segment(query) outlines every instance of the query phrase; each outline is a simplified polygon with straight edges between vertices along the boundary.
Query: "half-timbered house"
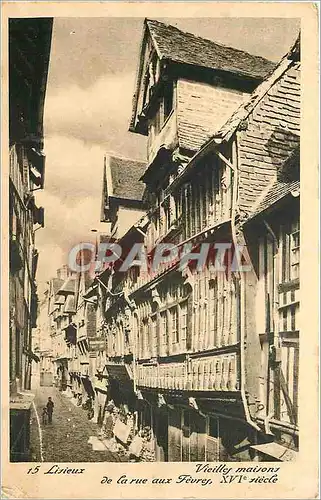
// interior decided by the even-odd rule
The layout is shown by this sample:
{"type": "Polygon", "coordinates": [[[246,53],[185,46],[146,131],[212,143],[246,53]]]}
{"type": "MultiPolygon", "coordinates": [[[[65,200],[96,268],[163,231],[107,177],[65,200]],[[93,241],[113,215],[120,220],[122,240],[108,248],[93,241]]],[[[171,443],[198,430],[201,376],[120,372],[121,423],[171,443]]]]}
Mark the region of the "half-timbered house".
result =
{"type": "MultiPolygon", "coordinates": [[[[177,265],[172,268],[165,266],[152,275],[132,277],[129,298],[135,303],[133,325],[136,342],[136,385],[140,399],[146,403],[141,419],[148,422],[155,437],[156,459],[173,461],[218,460],[248,460],[254,458],[261,445],[276,440],[276,435],[260,424],[262,413],[262,386],[267,387],[276,378],[281,389],[275,390],[275,400],[290,408],[289,398],[297,399],[297,351],[282,349],[280,335],[273,336],[271,323],[267,338],[275,337],[275,356],[292,359],[287,377],[293,381],[289,396],[284,387],[281,364],[268,369],[270,379],[262,379],[262,371],[266,370],[266,341],[264,335],[260,337],[256,321],[260,283],[253,255],[249,251],[244,223],[251,215],[269,188],[277,190],[283,164],[298,146],[300,116],[298,43],[271,73],[271,64],[249,56],[238,59],[238,51],[230,53],[231,66],[225,67],[221,61],[208,66],[214,80],[195,82],[196,75],[202,75],[202,71],[193,72],[188,77],[194,81],[188,101],[184,103],[181,92],[181,78],[187,78],[183,55],[180,51],[181,37],[190,43],[189,54],[194,50],[193,40],[176,30],[158,23],[146,21],[141,57],[145,63],[140,61],[131,130],[141,133],[149,133],[148,165],[143,177],[151,203],[145,241],[148,250],[152,251],[156,244],[171,242],[179,247],[188,241],[196,252],[200,243],[232,243],[233,247],[243,247],[251,270],[238,272],[219,272],[210,265],[198,273],[194,265],[181,271],[177,265]],[[222,127],[220,106],[226,110],[224,99],[228,93],[242,90],[242,100],[251,85],[253,89],[266,74],[270,74],[234,113],[232,103],[226,113],[231,116],[222,127]],[[164,112],[168,82],[172,82],[174,88],[171,115],[166,117],[158,130],[154,123],[155,114],[164,112]],[[192,105],[193,100],[198,94],[198,103],[203,102],[196,89],[209,87],[200,110],[192,105]],[[150,61],[156,72],[152,87],[144,91],[146,85],[150,86],[150,61]],[[208,132],[198,125],[199,113],[204,113],[201,124],[208,123],[208,132]],[[187,113],[192,120],[183,134],[187,113]],[[201,142],[196,145],[193,141],[196,134],[201,142]],[[171,52],[165,52],[168,43],[171,52]],[[213,137],[207,142],[207,134],[213,137]]],[[[293,314],[298,301],[293,299],[293,304],[279,306],[278,315],[293,314]]],[[[268,419],[280,421],[280,407],[276,416],[271,405],[268,419]]],[[[293,456],[279,447],[280,453],[275,458],[293,456]]],[[[289,418],[288,430],[294,425],[293,418],[289,418]]]]}

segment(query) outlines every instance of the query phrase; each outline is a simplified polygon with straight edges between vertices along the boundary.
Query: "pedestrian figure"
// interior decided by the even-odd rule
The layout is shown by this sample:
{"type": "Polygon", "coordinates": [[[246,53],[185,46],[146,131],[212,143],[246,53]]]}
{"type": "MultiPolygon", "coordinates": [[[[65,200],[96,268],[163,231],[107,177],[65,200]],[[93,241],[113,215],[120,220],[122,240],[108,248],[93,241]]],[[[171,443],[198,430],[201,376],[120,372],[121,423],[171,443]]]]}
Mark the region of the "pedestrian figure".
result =
{"type": "Polygon", "coordinates": [[[51,398],[52,397],[48,397],[48,401],[46,406],[48,415],[48,423],[51,424],[52,422],[52,416],[53,412],[54,404],[51,398]]]}
{"type": "Polygon", "coordinates": [[[45,425],[48,423],[48,416],[47,407],[44,407],[42,413],[42,424],[45,425]]]}

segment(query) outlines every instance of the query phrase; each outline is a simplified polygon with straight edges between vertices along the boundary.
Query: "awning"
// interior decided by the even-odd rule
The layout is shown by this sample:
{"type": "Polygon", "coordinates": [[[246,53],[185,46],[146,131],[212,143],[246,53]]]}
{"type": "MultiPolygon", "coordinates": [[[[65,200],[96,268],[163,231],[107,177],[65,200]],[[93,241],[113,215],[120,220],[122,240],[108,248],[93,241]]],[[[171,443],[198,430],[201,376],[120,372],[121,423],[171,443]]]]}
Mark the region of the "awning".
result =
{"type": "MultiPolygon", "coordinates": [[[[71,294],[67,296],[66,299],[64,306],[64,312],[69,314],[74,314],[76,311],[75,298],[73,294],[71,294]]],[[[59,297],[63,298],[63,296],[61,294],[59,297]]]]}
{"type": "Polygon", "coordinates": [[[289,448],[274,442],[266,443],[257,445],[253,445],[250,447],[266,455],[268,455],[281,461],[294,461],[299,453],[289,448]]]}
{"type": "Polygon", "coordinates": [[[44,209],[45,208],[41,207],[34,206],[33,215],[34,222],[36,225],[36,223],[40,225],[42,227],[44,227],[44,209]]]}
{"type": "Polygon", "coordinates": [[[71,344],[76,345],[77,337],[77,328],[75,324],[76,323],[70,323],[69,325],[62,329],[62,331],[65,331],[65,340],[67,344],[71,344]]]}
{"type": "Polygon", "coordinates": [[[165,144],[161,144],[156,153],[151,160],[147,168],[144,173],[140,179],[142,181],[145,183],[150,179],[154,170],[157,165],[158,168],[158,175],[160,178],[165,170],[164,164],[166,166],[171,165],[172,159],[171,151],[169,147],[165,144]]]}
{"type": "Polygon", "coordinates": [[[33,147],[28,150],[28,157],[31,163],[30,170],[31,177],[33,182],[38,186],[43,187],[44,183],[45,167],[45,154],[40,150],[33,147]]]}
{"type": "Polygon", "coordinates": [[[20,392],[15,395],[11,395],[10,397],[9,406],[10,410],[29,410],[36,395],[30,392],[23,391],[25,392],[20,392]]]}
{"type": "Polygon", "coordinates": [[[88,299],[96,295],[97,290],[98,288],[98,284],[92,284],[83,295],[84,300],[85,299],[88,299]]]}
{"type": "Polygon", "coordinates": [[[128,366],[124,364],[106,364],[106,368],[109,376],[122,382],[128,382],[132,379],[132,375],[129,370],[128,366]]]}
{"type": "Polygon", "coordinates": [[[30,168],[30,175],[32,180],[34,184],[38,186],[42,186],[42,177],[41,173],[37,169],[32,166],[30,168]]]}
{"type": "Polygon", "coordinates": [[[100,391],[106,393],[107,393],[107,384],[106,379],[100,380],[98,380],[97,377],[93,384],[95,390],[100,391]]]}
{"type": "Polygon", "coordinates": [[[54,304],[56,305],[60,305],[64,304],[65,300],[65,297],[61,295],[60,296],[56,296],[54,304]]]}

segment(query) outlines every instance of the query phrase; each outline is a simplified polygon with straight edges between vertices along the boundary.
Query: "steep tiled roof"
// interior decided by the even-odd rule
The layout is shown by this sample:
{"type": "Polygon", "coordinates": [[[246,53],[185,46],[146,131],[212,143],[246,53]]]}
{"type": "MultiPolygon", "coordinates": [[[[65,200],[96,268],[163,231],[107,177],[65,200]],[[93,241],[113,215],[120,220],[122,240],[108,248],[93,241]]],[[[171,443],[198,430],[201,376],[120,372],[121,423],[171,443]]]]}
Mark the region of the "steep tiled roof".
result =
{"type": "Polygon", "coordinates": [[[143,174],[146,168],[146,163],[136,160],[132,160],[114,156],[110,156],[110,168],[112,180],[113,197],[121,198],[131,200],[142,200],[145,185],[139,180],[143,174]]]}
{"type": "Polygon", "coordinates": [[[168,59],[178,63],[182,63],[209,68],[217,70],[222,70],[256,78],[263,79],[275,67],[274,63],[262,57],[252,55],[244,51],[213,42],[212,40],[205,39],[183,31],[173,26],[155,20],[145,19],[160,59],[168,59]]]}
{"type": "Polygon", "coordinates": [[[74,295],[69,295],[66,297],[66,301],[64,305],[64,312],[67,313],[75,313],[75,299],[74,295]]]}
{"type": "Polygon", "coordinates": [[[56,305],[60,305],[64,304],[65,300],[65,297],[62,295],[57,294],[55,298],[54,304],[56,305]]]}
{"type": "MultiPolygon", "coordinates": [[[[282,76],[293,63],[293,61],[297,61],[300,60],[300,34],[293,46],[290,50],[282,59],[275,69],[256,89],[249,97],[230,117],[215,135],[215,137],[219,137],[228,139],[230,136],[255,108],[273,86],[282,76]]],[[[286,87],[283,92],[286,93],[286,87]]]]}
{"type": "Polygon", "coordinates": [[[234,89],[222,88],[205,84],[188,81],[178,81],[177,85],[178,89],[177,96],[177,129],[179,146],[183,149],[196,152],[209,138],[215,134],[231,115],[240,105],[244,100],[244,94],[234,89]]]}
{"type": "MultiPolygon", "coordinates": [[[[223,45],[208,39],[205,39],[190,33],[185,32],[173,26],[165,24],[156,20],[145,19],[143,40],[141,46],[141,52],[137,75],[135,91],[133,98],[133,104],[129,130],[137,133],[136,124],[138,103],[143,74],[144,65],[143,60],[145,47],[143,42],[150,36],[155,47],[155,49],[160,60],[169,61],[174,65],[184,65],[190,68],[203,69],[214,72],[222,72],[235,75],[252,82],[252,88],[266,77],[275,67],[274,63],[262,57],[252,55],[244,51],[223,45]]],[[[205,135],[203,140],[207,139],[207,135],[205,135]]],[[[212,134],[216,131],[211,130],[212,134]]]]}
{"type": "Polygon", "coordinates": [[[52,281],[52,290],[54,295],[56,294],[62,285],[64,280],[59,278],[52,278],[51,283],[52,281]]]}
{"type": "Polygon", "coordinates": [[[244,124],[244,130],[239,131],[238,148],[240,161],[239,170],[239,205],[242,212],[249,214],[257,200],[268,184],[277,178],[294,151],[299,147],[300,141],[300,69],[298,64],[294,63],[270,89],[254,109],[244,124]]]}
{"type": "Polygon", "coordinates": [[[69,294],[74,294],[75,292],[75,285],[76,281],[75,278],[68,278],[63,284],[59,290],[57,291],[58,295],[69,294]]]}
{"type": "Polygon", "coordinates": [[[113,243],[115,241],[114,238],[112,238],[110,234],[100,234],[99,237],[99,242],[102,243],[113,243]]]}
{"type": "Polygon", "coordinates": [[[300,189],[300,148],[297,147],[278,170],[277,176],[272,178],[271,182],[270,182],[257,200],[251,214],[249,216],[250,219],[269,209],[291,193],[296,196],[300,189]]]}
{"type": "Polygon", "coordinates": [[[270,208],[282,199],[291,193],[295,193],[299,192],[300,188],[300,180],[294,180],[289,182],[285,181],[276,180],[271,186],[269,186],[262,199],[249,217],[252,218],[256,216],[270,208]]]}
{"type": "MultiPolygon", "coordinates": [[[[270,77],[255,90],[248,101],[235,112],[214,138],[227,141],[236,130],[238,131],[239,183],[239,209],[244,215],[249,216],[267,187],[277,181],[284,167],[294,151],[298,151],[300,140],[300,69],[299,38],[291,50],[282,60],[270,77]]],[[[276,193],[280,187],[277,183],[273,188],[276,193]]]]}

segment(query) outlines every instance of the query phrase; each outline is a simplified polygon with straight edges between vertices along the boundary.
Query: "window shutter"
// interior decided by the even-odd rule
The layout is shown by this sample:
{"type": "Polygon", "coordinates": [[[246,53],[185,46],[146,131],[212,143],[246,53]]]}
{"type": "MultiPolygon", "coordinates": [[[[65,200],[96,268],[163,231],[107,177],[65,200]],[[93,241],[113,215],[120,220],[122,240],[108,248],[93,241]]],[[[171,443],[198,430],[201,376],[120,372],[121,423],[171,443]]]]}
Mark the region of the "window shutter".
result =
{"type": "Polygon", "coordinates": [[[168,456],[170,462],[180,462],[181,460],[182,437],[181,428],[181,411],[178,407],[178,409],[172,410],[169,411],[169,418],[168,441],[168,450],[169,458],[168,456]]]}
{"type": "Polygon", "coordinates": [[[190,420],[190,427],[191,431],[190,440],[190,462],[201,461],[205,461],[205,452],[206,430],[206,419],[202,416],[196,413],[197,412],[192,412],[190,420]]]}

